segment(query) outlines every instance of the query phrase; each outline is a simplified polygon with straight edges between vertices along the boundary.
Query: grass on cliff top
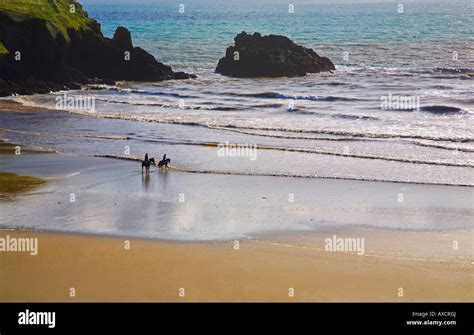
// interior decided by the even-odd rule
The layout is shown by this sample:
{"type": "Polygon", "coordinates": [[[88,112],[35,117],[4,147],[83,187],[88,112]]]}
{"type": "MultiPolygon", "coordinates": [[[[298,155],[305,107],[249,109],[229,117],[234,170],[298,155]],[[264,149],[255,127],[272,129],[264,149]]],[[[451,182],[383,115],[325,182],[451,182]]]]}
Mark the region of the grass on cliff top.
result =
{"type": "Polygon", "coordinates": [[[4,44],[0,42],[0,56],[4,55],[8,55],[9,53],[8,49],[4,46],[4,44]]]}
{"type": "Polygon", "coordinates": [[[48,26],[53,33],[62,33],[68,40],[67,29],[89,29],[87,25],[89,19],[79,3],[71,0],[0,0],[0,11],[8,13],[11,18],[16,21],[21,21],[33,18],[43,19],[48,21],[48,26]],[[76,11],[71,13],[71,8],[76,11]]]}

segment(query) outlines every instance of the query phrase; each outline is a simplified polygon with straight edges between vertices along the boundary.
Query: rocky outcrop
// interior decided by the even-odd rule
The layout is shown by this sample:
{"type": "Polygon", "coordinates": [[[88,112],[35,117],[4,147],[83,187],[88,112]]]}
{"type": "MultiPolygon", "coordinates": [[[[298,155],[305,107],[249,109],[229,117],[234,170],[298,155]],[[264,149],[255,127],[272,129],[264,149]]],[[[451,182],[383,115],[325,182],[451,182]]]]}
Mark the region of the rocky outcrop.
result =
{"type": "Polygon", "coordinates": [[[119,26],[116,30],[112,39],[115,45],[125,50],[129,50],[133,49],[132,39],[131,36],[130,32],[125,27],[119,26]]]}
{"type": "MultiPolygon", "coordinates": [[[[45,93],[56,90],[80,87],[79,84],[100,83],[106,83],[110,84],[118,80],[143,81],[159,81],[173,79],[195,78],[195,76],[181,72],[174,72],[170,67],[159,62],[150,54],[141,48],[133,46],[130,32],[124,27],[118,27],[112,39],[103,36],[98,22],[88,18],[84,11],[84,19],[87,23],[80,27],[67,28],[63,34],[51,27],[51,23],[44,19],[26,16],[22,16],[20,20],[9,12],[0,8],[0,77],[0,96],[20,94],[45,93]]],[[[68,1],[65,5],[70,6],[68,1]]]]}
{"type": "Polygon", "coordinates": [[[235,45],[227,48],[225,57],[220,59],[216,68],[216,72],[224,75],[236,77],[291,77],[304,76],[308,73],[316,73],[335,70],[334,64],[327,57],[321,57],[313,50],[296,44],[288,38],[284,36],[274,35],[262,36],[259,32],[252,35],[243,32],[234,37],[235,45]]]}

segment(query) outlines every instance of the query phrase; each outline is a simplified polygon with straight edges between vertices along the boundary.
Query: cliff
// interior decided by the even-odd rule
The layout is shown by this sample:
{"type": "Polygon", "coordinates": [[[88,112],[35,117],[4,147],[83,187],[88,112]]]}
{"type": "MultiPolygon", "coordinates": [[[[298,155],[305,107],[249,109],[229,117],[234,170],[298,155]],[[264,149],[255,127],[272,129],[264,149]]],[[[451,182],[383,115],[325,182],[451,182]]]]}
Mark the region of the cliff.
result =
{"type": "Polygon", "coordinates": [[[78,88],[80,84],[95,83],[111,83],[117,80],[144,81],[155,81],[194,78],[195,76],[180,72],[174,72],[171,68],[159,62],[150,54],[141,48],[133,46],[130,32],[125,27],[118,27],[112,39],[104,37],[97,21],[90,19],[79,3],[68,0],[35,0],[34,4],[24,1],[7,0],[0,3],[0,96],[19,94],[46,93],[50,91],[68,88],[78,88]]]}

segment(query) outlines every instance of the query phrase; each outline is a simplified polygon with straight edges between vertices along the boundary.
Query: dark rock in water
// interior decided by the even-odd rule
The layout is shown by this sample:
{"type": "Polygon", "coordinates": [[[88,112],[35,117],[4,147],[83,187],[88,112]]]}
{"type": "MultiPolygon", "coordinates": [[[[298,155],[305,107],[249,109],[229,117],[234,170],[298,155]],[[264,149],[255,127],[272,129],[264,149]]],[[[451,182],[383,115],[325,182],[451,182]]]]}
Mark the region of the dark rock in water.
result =
{"type": "Polygon", "coordinates": [[[126,28],[122,26],[118,26],[116,30],[113,37],[113,40],[116,46],[123,49],[131,51],[133,48],[132,42],[131,35],[127,28],[126,28]]]}
{"type": "Polygon", "coordinates": [[[237,77],[290,77],[303,76],[309,73],[317,73],[327,71],[335,70],[334,64],[327,57],[321,57],[313,50],[296,44],[288,38],[284,36],[275,35],[261,36],[260,32],[252,35],[243,32],[234,37],[235,45],[227,48],[225,57],[220,59],[215,72],[225,75],[237,77]]]}
{"type": "MultiPolygon", "coordinates": [[[[78,3],[75,3],[77,7],[76,15],[84,22],[78,27],[53,27],[51,22],[28,15],[13,15],[5,5],[0,6],[0,95],[46,93],[63,89],[75,89],[84,84],[113,84],[119,80],[142,81],[160,81],[165,80],[195,78],[195,76],[181,72],[174,72],[172,68],[159,62],[150,54],[141,48],[133,46],[130,32],[124,27],[118,27],[112,39],[104,37],[100,30],[100,24],[93,19],[89,19],[78,3]]],[[[69,8],[70,4],[69,0],[56,0],[53,4],[69,8]]],[[[37,0],[45,9],[53,3],[45,0],[37,0]]]]}
{"type": "Polygon", "coordinates": [[[101,83],[105,85],[109,85],[112,86],[116,84],[117,83],[113,80],[109,79],[105,79],[101,80],[101,83]]]}
{"type": "Polygon", "coordinates": [[[35,93],[46,94],[52,91],[62,90],[60,89],[64,88],[60,85],[51,83],[51,82],[40,80],[27,79],[19,80],[5,80],[0,78],[0,97],[8,96],[13,94],[26,95],[30,95],[35,93]]]}
{"type": "Polygon", "coordinates": [[[79,83],[71,82],[73,83],[69,83],[65,86],[69,89],[73,90],[77,90],[81,89],[81,85],[79,83]]]}
{"type": "Polygon", "coordinates": [[[174,75],[174,79],[193,79],[197,78],[197,76],[193,74],[189,74],[184,72],[175,72],[174,75]]]}

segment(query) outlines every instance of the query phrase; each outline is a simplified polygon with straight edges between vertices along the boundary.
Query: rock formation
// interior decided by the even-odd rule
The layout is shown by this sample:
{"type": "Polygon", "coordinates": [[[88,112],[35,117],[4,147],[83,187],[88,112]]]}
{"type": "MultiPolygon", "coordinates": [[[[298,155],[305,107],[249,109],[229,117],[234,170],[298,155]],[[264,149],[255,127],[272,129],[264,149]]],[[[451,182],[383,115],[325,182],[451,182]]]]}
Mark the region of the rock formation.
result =
{"type": "Polygon", "coordinates": [[[303,76],[309,73],[317,73],[327,71],[335,70],[334,64],[327,57],[321,57],[313,50],[296,44],[288,38],[284,36],[275,35],[261,36],[260,32],[252,35],[243,32],[234,37],[235,45],[227,48],[225,57],[220,59],[216,68],[216,72],[224,75],[236,77],[292,77],[303,76]]]}
{"type": "Polygon", "coordinates": [[[15,8],[14,2],[0,4],[0,95],[46,93],[55,90],[80,87],[80,84],[97,83],[112,83],[117,80],[146,81],[159,81],[171,79],[182,79],[193,78],[196,76],[180,72],[174,72],[171,68],[159,62],[150,54],[141,48],[133,46],[130,32],[125,27],[118,27],[112,39],[103,36],[98,22],[88,17],[78,2],[67,0],[37,0],[38,4],[32,6],[15,8]],[[69,11],[74,4],[74,12],[69,11]]]}

